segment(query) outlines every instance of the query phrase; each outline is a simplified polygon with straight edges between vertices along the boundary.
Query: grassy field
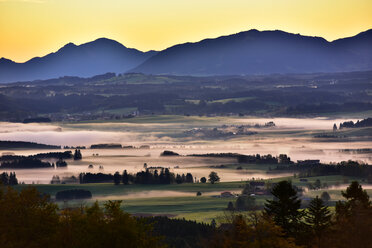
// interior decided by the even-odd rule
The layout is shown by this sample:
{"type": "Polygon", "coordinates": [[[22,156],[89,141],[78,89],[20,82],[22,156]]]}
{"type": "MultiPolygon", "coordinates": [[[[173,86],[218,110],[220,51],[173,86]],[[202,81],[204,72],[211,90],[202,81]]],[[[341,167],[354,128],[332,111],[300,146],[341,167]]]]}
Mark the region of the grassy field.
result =
{"type": "MultiPolygon", "coordinates": [[[[112,184],[90,184],[68,185],[33,185],[41,192],[50,194],[53,198],[58,191],[69,189],[83,189],[91,191],[93,195],[93,199],[87,200],[74,200],[66,202],[57,202],[60,207],[75,207],[83,205],[90,205],[97,199],[101,205],[107,200],[123,200],[122,208],[126,211],[133,214],[154,214],[167,215],[171,217],[184,218],[194,220],[201,222],[209,222],[213,219],[215,219],[222,215],[229,201],[235,201],[235,198],[222,198],[218,197],[221,191],[241,192],[241,188],[244,183],[240,182],[226,182],[226,183],[207,184],[188,184],[156,185],[120,185],[116,186],[112,184]],[[189,193],[189,196],[170,196],[162,197],[161,191],[166,194],[189,193]],[[195,196],[198,191],[202,192],[203,196],[195,196]],[[148,191],[148,196],[143,195],[148,191]]],[[[19,185],[15,188],[20,190],[28,185],[19,185]]],[[[264,200],[260,199],[261,205],[264,200]]]]}
{"type": "MultiPolygon", "coordinates": [[[[33,185],[41,192],[54,196],[58,191],[70,189],[82,189],[89,190],[95,196],[109,196],[122,195],[146,191],[151,191],[155,190],[160,191],[165,191],[188,192],[195,193],[199,191],[204,192],[226,191],[227,190],[232,191],[241,190],[241,188],[244,184],[244,182],[224,182],[220,183],[212,184],[208,183],[182,184],[160,185],[117,185],[117,186],[111,183],[89,184],[72,184],[68,185],[60,184],[56,185],[48,184],[33,185]]],[[[28,186],[26,185],[19,185],[15,188],[20,189],[28,186]]]]}

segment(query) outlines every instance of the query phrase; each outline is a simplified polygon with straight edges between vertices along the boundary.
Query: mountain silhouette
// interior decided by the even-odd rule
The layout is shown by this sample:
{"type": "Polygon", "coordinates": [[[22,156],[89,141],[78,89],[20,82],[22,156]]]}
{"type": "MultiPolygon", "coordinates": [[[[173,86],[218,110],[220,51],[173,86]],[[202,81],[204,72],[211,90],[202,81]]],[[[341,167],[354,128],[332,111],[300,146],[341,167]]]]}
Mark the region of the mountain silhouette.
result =
{"type": "Polygon", "coordinates": [[[103,38],[87,43],[78,46],[72,43],[67,44],[56,52],[42,57],[36,57],[24,63],[17,63],[4,58],[0,58],[0,83],[53,78],[67,76],[89,77],[110,72],[120,73],[129,72],[138,72],[148,74],[196,75],[229,75],[291,73],[340,72],[372,70],[372,29],[351,37],[340,39],[330,42],[320,37],[313,37],[279,31],[265,31],[251,30],[213,39],[207,39],[197,42],[176,45],[159,52],[152,51],[144,52],[134,49],[128,48],[113,40],[103,38]]]}
{"type": "Polygon", "coordinates": [[[322,38],[305,36],[278,31],[264,31],[252,30],[214,39],[207,39],[194,43],[187,43],[174,46],[160,52],[132,70],[132,72],[140,72],[150,74],[199,75],[230,75],[253,74],[294,73],[357,71],[372,69],[372,29],[352,37],[341,39],[330,42],[322,38]]]}
{"type": "Polygon", "coordinates": [[[71,76],[88,77],[109,72],[122,73],[138,65],[157,53],[153,51],[147,52],[142,52],[135,49],[127,48],[116,41],[104,38],[101,38],[94,41],[80,45],[76,45],[72,43],[67,44],[56,52],[47,55],[43,57],[36,57],[24,63],[17,63],[4,58],[0,58],[0,82],[8,82],[25,81],[54,78],[65,76],[71,76]]]}

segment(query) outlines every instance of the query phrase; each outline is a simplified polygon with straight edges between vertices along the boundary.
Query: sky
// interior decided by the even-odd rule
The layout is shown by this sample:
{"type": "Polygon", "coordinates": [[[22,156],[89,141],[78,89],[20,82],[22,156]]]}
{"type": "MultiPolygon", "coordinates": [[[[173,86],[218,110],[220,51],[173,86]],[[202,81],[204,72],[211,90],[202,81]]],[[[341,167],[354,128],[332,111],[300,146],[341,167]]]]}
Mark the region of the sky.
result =
{"type": "Polygon", "coordinates": [[[36,56],[43,56],[58,49],[67,43],[82,44],[103,37],[114,39],[126,46],[138,49],[142,51],[155,50],[161,50],[179,43],[192,42],[253,29],[264,30],[279,30],[306,35],[323,37],[330,41],[340,38],[351,36],[372,28],[372,0],[129,0],[0,0],[0,57],[4,57],[17,62],[24,62],[36,56]]]}

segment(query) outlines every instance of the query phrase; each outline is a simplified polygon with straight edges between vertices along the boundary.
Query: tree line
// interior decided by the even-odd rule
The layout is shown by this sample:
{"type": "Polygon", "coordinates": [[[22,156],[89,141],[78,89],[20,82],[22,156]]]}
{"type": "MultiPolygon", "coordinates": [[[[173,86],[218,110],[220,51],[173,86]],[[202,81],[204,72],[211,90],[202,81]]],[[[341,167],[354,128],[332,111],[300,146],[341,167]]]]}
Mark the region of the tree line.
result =
{"type": "Polygon", "coordinates": [[[353,121],[347,121],[339,124],[339,129],[348,128],[356,128],[367,127],[371,127],[372,125],[372,118],[367,118],[360,121],[358,119],[358,121],[354,123],[353,121]]]}
{"type": "Polygon", "coordinates": [[[50,158],[59,159],[71,159],[72,157],[72,152],[70,151],[66,151],[64,152],[56,152],[40,153],[33,155],[26,156],[14,155],[4,155],[0,157],[0,160],[4,161],[9,160],[14,160],[21,159],[26,157],[30,158],[45,159],[52,159],[50,158]]]}
{"type": "Polygon", "coordinates": [[[372,166],[362,163],[355,161],[350,160],[348,161],[343,161],[336,164],[322,164],[318,163],[308,164],[300,164],[296,163],[285,166],[278,166],[273,170],[283,170],[298,171],[298,175],[300,178],[303,177],[325,176],[330,175],[337,175],[350,176],[362,178],[366,179],[372,182],[372,166]]]}
{"type": "Polygon", "coordinates": [[[94,173],[79,173],[79,180],[81,184],[88,183],[97,183],[112,182],[116,185],[122,184],[126,185],[131,184],[171,184],[178,183],[176,184],[187,183],[193,183],[194,179],[191,173],[181,174],[177,174],[170,172],[168,168],[163,168],[159,169],[146,169],[146,170],[131,174],[124,170],[122,174],[115,172],[114,174],[94,173]]]}
{"type": "Polygon", "coordinates": [[[9,174],[6,172],[4,172],[0,174],[0,185],[10,185],[10,186],[14,185],[18,185],[18,180],[16,176],[15,172],[10,172],[9,174]]]}
{"type": "Polygon", "coordinates": [[[257,154],[255,155],[246,155],[235,153],[209,153],[205,154],[192,154],[187,156],[204,157],[211,157],[232,158],[236,158],[238,162],[239,163],[260,164],[291,164],[293,163],[290,158],[285,154],[281,154],[278,156],[274,156],[270,154],[264,155],[257,154]]]}

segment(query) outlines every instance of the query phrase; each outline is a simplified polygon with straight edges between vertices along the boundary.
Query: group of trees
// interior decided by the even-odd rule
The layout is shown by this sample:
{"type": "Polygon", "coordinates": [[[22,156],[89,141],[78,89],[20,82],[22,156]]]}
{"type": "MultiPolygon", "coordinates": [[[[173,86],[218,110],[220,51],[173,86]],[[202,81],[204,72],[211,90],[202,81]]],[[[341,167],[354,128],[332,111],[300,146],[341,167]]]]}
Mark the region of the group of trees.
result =
{"type": "Polygon", "coordinates": [[[0,174],[0,185],[18,185],[18,180],[16,176],[15,172],[10,172],[9,174],[6,172],[4,172],[0,174]]]}
{"type": "Polygon", "coordinates": [[[210,247],[232,247],[236,248],[245,247],[270,247],[285,248],[289,247],[330,248],[345,248],[349,247],[368,248],[372,242],[372,206],[367,193],[358,182],[353,181],[343,194],[345,201],[340,201],[336,203],[335,213],[331,212],[322,199],[317,196],[310,203],[306,209],[301,209],[301,201],[298,197],[298,193],[295,187],[288,181],[281,181],[272,188],[273,199],[266,202],[263,213],[251,212],[246,216],[239,212],[227,212],[231,214],[226,222],[227,224],[222,224],[212,240],[210,247]]]}
{"type": "Polygon", "coordinates": [[[182,247],[202,248],[206,247],[208,243],[208,239],[215,231],[215,227],[211,225],[204,223],[200,223],[193,221],[182,219],[171,219],[167,217],[161,216],[156,216],[158,217],[142,218],[145,222],[153,226],[153,232],[156,234],[164,237],[164,241],[171,247],[183,248],[182,247]]]}
{"type": "Polygon", "coordinates": [[[208,157],[217,157],[232,158],[236,158],[238,162],[239,163],[260,164],[291,164],[293,163],[290,158],[285,154],[281,154],[278,156],[274,156],[270,154],[264,155],[257,154],[255,155],[246,155],[235,153],[209,153],[205,154],[195,154],[189,155],[187,156],[208,157]]]}
{"type": "Polygon", "coordinates": [[[33,155],[26,156],[12,155],[4,155],[0,157],[0,160],[4,161],[21,159],[24,158],[28,157],[28,158],[47,159],[68,159],[72,158],[72,152],[70,151],[65,151],[63,152],[56,152],[40,153],[33,155]]]}
{"type": "Polygon", "coordinates": [[[73,158],[75,160],[81,160],[82,159],[82,155],[80,149],[75,149],[74,155],[73,158]]]}
{"type": "Polygon", "coordinates": [[[279,162],[282,163],[289,163],[291,162],[290,158],[285,155],[281,154],[281,155],[277,157],[270,155],[272,154],[264,155],[257,154],[255,155],[239,155],[238,158],[238,162],[240,163],[267,164],[278,164],[279,162]]]}
{"type": "Polygon", "coordinates": [[[73,157],[71,151],[66,151],[64,152],[57,152],[41,153],[33,155],[26,156],[10,155],[5,155],[0,157],[1,162],[0,167],[5,168],[39,168],[62,167],[67,167],[67,162],[63,159],[70,159],[73,157]],[[42,159],[57,159],[56,164],[45,161],[42,161],[42,159]]]}
{"type": "Polygon", "coordinates": [[[317,176],[336,175],[351,176],[356,177],[365,178],[372,181],[372,166],[354,161],[350,160],[348,161],[343,161],[336,164],[322,164],[318,163],[308,164],[301,164],[295,163],[290,165],[284,166],[277,166],[274,170],[285,170],[298,171],[298,177],[312,177],[317,176]]]}
{"type": "Polygon", "coordinates": [[[372,241],[372,239],[369,234],[372,230],[372,206],[367,193],[358,182],[354,181],[350,185],[342,195],[346,198],[344,202],[340,201],[336,203],[336,210],[333,216],[330,211],[321,198],[317,197],[312,200],[307,209],[301,211],[301,201],[297,196],[297,192],[290,182],[286,181],[281,181],[272,189],[273,200],[268,200],[265,206],[265,213],[273,220],[275,224],[281,227],[286,235],[294,239],[298,244],[310,247],[368,247],[372,241]],[[351,234],[353,229],[357,233],[351,234]],[[345,236],[344,232],[349,234],[345,236]]]}
{"type": "Polygon", "coordinates": [[[339,129],[348,128],[354,128],[367,127],[371,127],[372,125],[372,118],[367,118],[360,121],[358,120],[355,124],[353,121],[349,121],[341,123],[340,122],[339,129]]]}
{"type": "Polygon", "coordinates": [[[122,174],[115,172],[114,175],[110,174],[98,173],[80,173],[79,178],[80,183],[93,183],[114,182],[115,185],[124,184],[124,185],[133,184],[171,184],[175,183],[179,184],[184,183],[193,183],[194,179],[191,173],[181,174],[183,175],[171,173],[168,168],[161,168],[160,171],[156,169],[146,169],[145,171],[141,171],[134,174],[130,174],[125,169],[122,174]]]}
{"type": "Polygon", "coordinates": [[[118,185],[121,182],[126,185],[131,184],[171,184],[175,183],[179,184],[184,183],[193,183],[194,179],[191,173],[183,174],[181,175],[170,172],[168,168],[152,169],[147,168],[145,171],[140,171],[135,174],[131,174],[124,170],[122,175],[118,172],[115,173],[114,178],[114,183],[118,185]]]}
{"type": "Polygon", "coordinates": [[[27,157],[23,157],[18,159],[5,161],[1,162],[0,167],[1,168],[10,168],[14,169],[31,168],[50,168],[54,167],[54,165],[48,162],[43,162],[42,160],[35,158],[27,157]]]}
{"type": "Polygon", "coordinates": [[[221,225],[217,228],[215,223],[210,225],[179,219],[169,219],[165,217],[158,217],[134,218],[120,209],[121,201],[107,201],[102,208],[97,202],[88,207],[71,208],[59,210],[57,205],[51,202],[49,196],[42,194],[32,187],[28,187],[19,192],[11,188],[0,188],[0,247],[8,248],[27,247],[33,248],[42,247],[137,247],[188,247],[239,248],[247,247],[260,248],[305,248],[347,248],[352,247],[369,248],[372,241],[372,205],[368,195],[358,182],[352,182],[342,194],[346,201],[338,201],[333,214],[320,197],[315,197],[306,209],[301,209],[301,201],[297,195],[297,191],[289,181],[281,181],[272,188],[273,199],[267,201],[263,213],[251,212],[246,216],[241,213],[231,212],[227,213],[221,225]]]}
{"type": "Polygon", "coordinates": [[[5,149],[11,149],[18,148],[16,149],[22,148],[41,149],[61,149],[61,147],[60,146],[41,144],[33,142],[19,141],[0,141],[0,148],[5,149]]]}
{"type": "Polygon", "coordinates": [[[97,173],[80,173],[79,176],[79,180],[80,184],[91,183],[102,183],[113,182],[114,178],[115,177],[111,174],[97,173]]]}
{"type": "Polygon", "coordinates": [[[59,210],[57,205],[49,200],[49,196],[43,195],[34,188],[30,187],[26,188],[19,192],[9,187],[6,189],[0,189],[0,247],[5,248],[16,248],[20,247],[37,248],[41,247],[60,248],[78,247],[83,248],[120,247],[136,248],[159,247],[166,247],[160,237],[154,234],[150,225],[136,218],[121,210],[121,201],[107,201],[102,208],[96,201],[92,206],[73,209],[69,209],[59,210]]]}

